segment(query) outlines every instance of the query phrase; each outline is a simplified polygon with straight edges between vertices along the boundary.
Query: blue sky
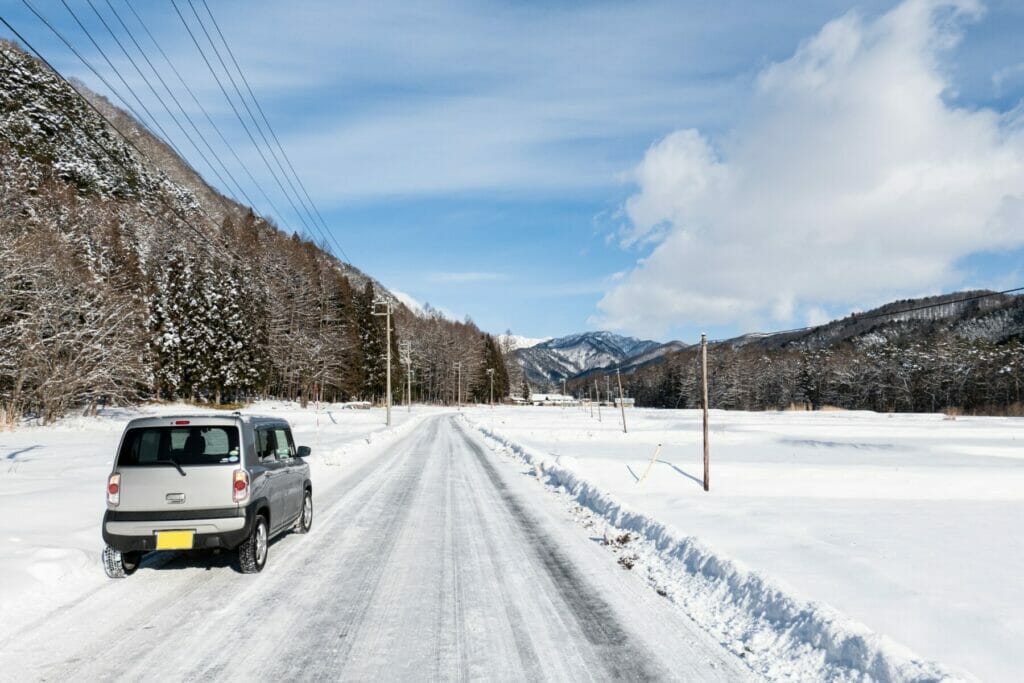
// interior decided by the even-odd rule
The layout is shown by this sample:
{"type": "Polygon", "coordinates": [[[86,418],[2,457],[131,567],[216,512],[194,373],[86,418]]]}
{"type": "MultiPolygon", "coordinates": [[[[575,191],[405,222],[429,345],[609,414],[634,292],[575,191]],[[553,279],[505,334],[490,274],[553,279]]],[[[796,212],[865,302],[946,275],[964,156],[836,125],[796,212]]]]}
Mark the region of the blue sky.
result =
{"type": "MultiPolygon", "coordinates": [[[[702,329],[716,336],[805,324],[897,298],[979,286],[1006,288],[1024,285],[1024,227],[1013,227],[1020,202],[1020,103],[1024,93],[1024,7],[1015,2],[751,2],[375,3],[231,1],[210,3],[272,123],[338,241],[355,265],[397,290],[496,332],[549,336],[605,327],[637,335],[693,340],[702,329]],[[859,156],[891,124],[900,153],[859,156]],[[830,185],[808,197],[815,169],[828,169],[830,185]],[[964,130],[963,147],[937,145],[964,130]],[[780,177],[775,184],[751,182],[753,176],[780,177]],[[921,141],[901,147],[921,130],[921,141]],[[803,138],[827,142],[802,147],[803,138]]],[[[136,7],[278,207],[287,206],[209,74],[168,1],[136,7]]],[[[105,89],[19,2],[3,0],[1,13],[62,70],[104,93],[105,89]]],[[[85,2],[69,2],[154,111],[158,109],[85,2]]],[[[105,72],[105,65],[60,2],[32,2],[105,72]]],[[[284,211],[282,223],[299,227],[296,217],[284,211]]]]}

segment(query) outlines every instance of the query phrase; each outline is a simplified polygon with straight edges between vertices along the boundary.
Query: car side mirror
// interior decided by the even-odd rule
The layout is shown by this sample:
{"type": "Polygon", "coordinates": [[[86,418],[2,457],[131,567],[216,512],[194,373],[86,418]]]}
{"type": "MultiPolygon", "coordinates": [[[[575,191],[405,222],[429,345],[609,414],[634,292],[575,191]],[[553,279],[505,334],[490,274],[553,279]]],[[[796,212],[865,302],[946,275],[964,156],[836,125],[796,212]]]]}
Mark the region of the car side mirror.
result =
{"type": "Polygon", "coordinates": [[[311,451],[310,447],[306,446],[299,446],[297,449],[297,456],[301,458],[309,457],[311,455],[311,451]]]}

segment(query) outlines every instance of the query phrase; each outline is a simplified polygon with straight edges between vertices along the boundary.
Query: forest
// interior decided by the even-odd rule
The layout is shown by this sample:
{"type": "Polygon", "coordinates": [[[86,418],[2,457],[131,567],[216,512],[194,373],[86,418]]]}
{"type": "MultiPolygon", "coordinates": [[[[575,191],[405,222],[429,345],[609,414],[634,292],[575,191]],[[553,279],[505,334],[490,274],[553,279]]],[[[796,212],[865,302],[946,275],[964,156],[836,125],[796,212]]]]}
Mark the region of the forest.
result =
{"type": "Polygon", "coordinates": [[[157,400],[179,400],[223,404],[267,397],[305,401],[384,400],[387,347],[385,317],[372,315],[374,300],[390,300],[394,310],[391,340],[393,394],[397,403],[404,395],[406,367],[412,370],[412,400],[449,403],[462,399],[488,401],[492,368],[495,397],[508,394],[510,373],[500,343],[468,321],[450,321],[428,307],[424,314],[413,314],[370,277],[332,255],[308,235],[284,232],[269,220],[217,193],[168,149],[123,112],[101,116],[102,97],[90,103],[71,86],[10,43],[1,42],[0,55],[0,425],[11,425],[28,416],[47,423],[78,407],[90,412],[105,404],[157,400]],[[400,363],[399,348],[402,339],[411,341],[410,364],[400,363]]]}
{"type": "MultiPolygon", "coordinates": [[[[846,342],[830,348],[767,349],[719,344],[708,347],[709,404],[712,408],[746,410],[772,410],[792,408],[815,410],[828,407],[885,412],[960,412],[983,414],[1024,414],[1024,344],[1017,338],[1002,343],[945,336],[901,343],[864,343],[846,342]]],[[[678,352],[660,364],[648,366],[623,377],[624,391],[643,407],[696,408],[702,405],[701,357],[698,349],[678,352]]]]}

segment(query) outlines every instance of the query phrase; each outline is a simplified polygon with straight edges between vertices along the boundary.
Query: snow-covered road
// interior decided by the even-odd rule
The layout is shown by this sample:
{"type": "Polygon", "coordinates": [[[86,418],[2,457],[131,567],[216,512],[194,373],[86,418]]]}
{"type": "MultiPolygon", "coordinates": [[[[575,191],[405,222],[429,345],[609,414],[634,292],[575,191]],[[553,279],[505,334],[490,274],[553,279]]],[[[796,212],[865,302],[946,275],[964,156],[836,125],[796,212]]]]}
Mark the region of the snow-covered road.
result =
{"type": "Polygon", "coordinates": [[[139,572],[125,581],[107,582],[58,612],[46,614],[0,643],[0,678],[91,679],[128,678],[265,680],[339,678],[356,680],[547,679],[625,679],[745,680],[750,671],[678,610],[621,567],[512,463],[500,459],[450,414],[427,418],[417,429],[331,488],[316,491],[317,516],[310,536],[288,535],[273,544],[267,568],[255,577],[235,573],[226,555],[200,557],[161,553],[148,556],[139,572]]]}

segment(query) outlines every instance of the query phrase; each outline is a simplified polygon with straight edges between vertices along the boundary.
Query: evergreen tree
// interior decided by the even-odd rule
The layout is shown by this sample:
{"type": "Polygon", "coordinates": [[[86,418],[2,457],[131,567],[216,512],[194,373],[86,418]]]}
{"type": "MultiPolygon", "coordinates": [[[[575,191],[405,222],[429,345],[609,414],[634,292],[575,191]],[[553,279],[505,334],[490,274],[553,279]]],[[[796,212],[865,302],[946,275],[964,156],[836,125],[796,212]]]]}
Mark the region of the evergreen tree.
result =
{"type": "Polygon", "coordinates": [[[373,315],[373,303],[376,296],[372,283],[367,281],[362,292],[356,299],[356,314],[360,346],[362,385],[359,392],[363,398],[374,400],[382,399],[385,393],[386,376],[385,378],[386,364],[385,317],[373,315]]]}

